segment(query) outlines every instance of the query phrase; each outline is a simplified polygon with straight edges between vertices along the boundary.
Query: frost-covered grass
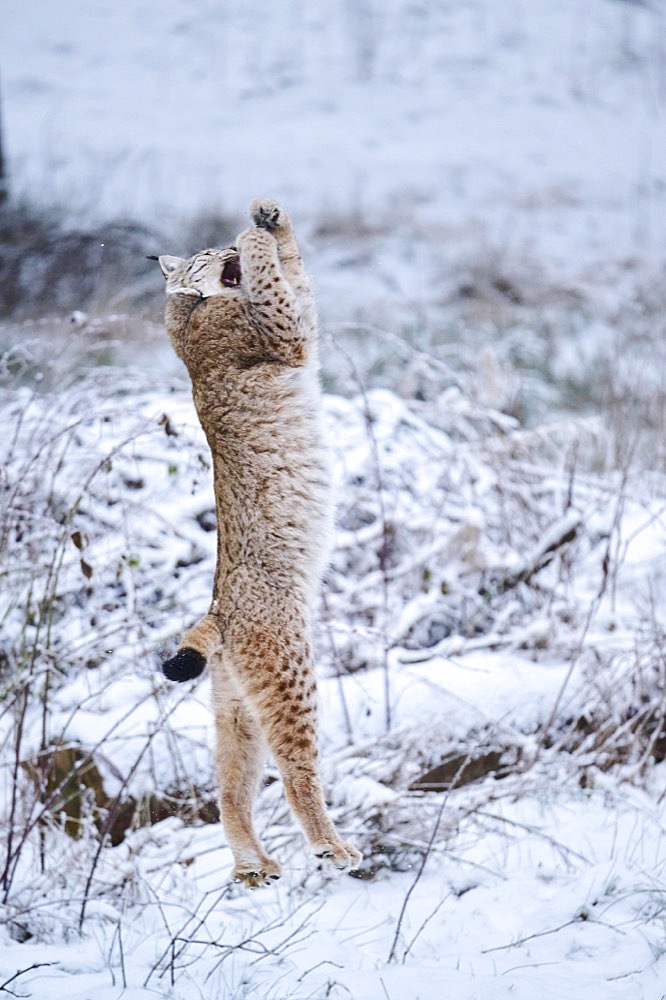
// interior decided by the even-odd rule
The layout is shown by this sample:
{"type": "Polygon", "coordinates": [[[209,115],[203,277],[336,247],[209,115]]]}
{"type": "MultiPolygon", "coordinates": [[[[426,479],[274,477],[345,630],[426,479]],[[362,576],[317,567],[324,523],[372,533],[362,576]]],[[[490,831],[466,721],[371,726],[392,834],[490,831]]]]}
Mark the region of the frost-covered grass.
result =
{"type": "Polygon", "coordinates": [[[25,343],[21,358],[6,356],[2,414],[12,433],[3,440],[0,555],[2,636],[1,756],[3,976],[8,988],[29,996],[161,996],[430,998],[445,985],[462,997],[534,996],[658,997],[663,977],[663,856],[665,721],[662,623],[666,485],[658,472],[611,466],[603,422],[577,419],[531,430],[477,400],[465,380],[418,401],[352,381],[357,391],[325,399],[339,502],[337,544],[323,593],[318,640],[325,778],[335,819],[366,855],[357,878],[332,878],[316,870],[273,779],[259,797],[258,822],[288,870],[278,889],[247,895],[229,884],[230,855],[216,819],[208,682],[177,692],[158,673],[159,656],[206,606],[214,562],[210,476],[206,451],[183,380],[61,363],[45,380],[34,379],[41,360],[25,343]]]}

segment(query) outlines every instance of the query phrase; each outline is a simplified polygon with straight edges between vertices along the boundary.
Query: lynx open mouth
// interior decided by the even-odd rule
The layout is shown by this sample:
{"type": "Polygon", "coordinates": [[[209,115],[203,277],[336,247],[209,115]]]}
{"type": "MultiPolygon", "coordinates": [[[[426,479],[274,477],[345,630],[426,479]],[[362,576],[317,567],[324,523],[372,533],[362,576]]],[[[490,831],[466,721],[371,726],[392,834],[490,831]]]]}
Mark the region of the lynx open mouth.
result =
{"type": "Polygon", "coordinates": [[[234,248],[229,248],[235,252],[225,262],[222,270],[221,279],[222,284],[227,287],[235,287],[239,285],[241,280],[241,274],[239,257],[234,248]]]}

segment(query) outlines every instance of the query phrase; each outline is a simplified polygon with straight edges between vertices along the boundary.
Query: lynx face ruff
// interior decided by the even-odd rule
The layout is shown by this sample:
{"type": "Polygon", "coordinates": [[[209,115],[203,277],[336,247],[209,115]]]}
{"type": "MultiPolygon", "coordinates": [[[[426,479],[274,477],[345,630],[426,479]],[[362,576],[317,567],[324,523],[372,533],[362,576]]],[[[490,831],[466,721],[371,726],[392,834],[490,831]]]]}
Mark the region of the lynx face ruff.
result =
{"type": "Polygon", "coordinates": [[[222,822],[235,859],[234,878],[253,887],[280,878],[281,866],[264,851],[253,829],[252,808],[268,746],[282,774],[286,796],[317,857],[327,859],[340,869],[357,867],[361,857],[355,848],[341,841],[328,817],[318,773],[316,684],[312,665],[311,606],[326,555],[331,519],[327,466],[321,443],[316,314],[311,290],[287,214],[272,201],[256,199],[250,207],[254,225],[239,234],[234,249],[208,249],[187,260],[168,256],[158,258],[167,283],[166,327],[173,345],[189,372],[196,409],[212,452],[218,535],[218,550],[212,602],[208,615],[184,636],[175,655],[162,665],[170,680],[183,681],[198,676],[208,663],[212,675],[222,822]]]}

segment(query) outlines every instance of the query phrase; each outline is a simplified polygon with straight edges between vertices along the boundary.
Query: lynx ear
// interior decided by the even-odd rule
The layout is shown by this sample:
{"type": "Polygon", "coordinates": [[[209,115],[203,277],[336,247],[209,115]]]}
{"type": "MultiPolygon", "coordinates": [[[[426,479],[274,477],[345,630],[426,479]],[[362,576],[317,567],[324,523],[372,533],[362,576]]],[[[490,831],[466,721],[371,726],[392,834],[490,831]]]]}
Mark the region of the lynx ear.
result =
{"type": "Polygon", "coordinates": [[[184,263],[184,259],[179,257],[167,255],[160,255],[157,259],[163,274],[166,279],[178,266],[184,263]]]}

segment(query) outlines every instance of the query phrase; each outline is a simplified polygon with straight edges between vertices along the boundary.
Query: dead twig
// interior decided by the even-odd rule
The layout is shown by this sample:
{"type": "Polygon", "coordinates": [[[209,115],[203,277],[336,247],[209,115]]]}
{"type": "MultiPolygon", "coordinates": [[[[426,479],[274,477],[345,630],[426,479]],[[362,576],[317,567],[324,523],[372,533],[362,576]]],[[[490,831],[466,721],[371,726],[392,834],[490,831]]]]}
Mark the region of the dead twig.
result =
{"type": "Polygon", "coordinates": [[[8,989],[9,984],[15,981],[22,976],[30,972],[43,967],[54,966],[58,964],[57,962],[42,962],[38,963],[35,963],[24,969],[19,970],[13,975],[7,979],[4,983],[0,984],[0,992],[6,992],[15,997],[24,996],[28,996],[28,994],[20,994],[16,993],[12,990],[8,989]]]}

